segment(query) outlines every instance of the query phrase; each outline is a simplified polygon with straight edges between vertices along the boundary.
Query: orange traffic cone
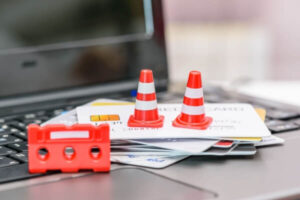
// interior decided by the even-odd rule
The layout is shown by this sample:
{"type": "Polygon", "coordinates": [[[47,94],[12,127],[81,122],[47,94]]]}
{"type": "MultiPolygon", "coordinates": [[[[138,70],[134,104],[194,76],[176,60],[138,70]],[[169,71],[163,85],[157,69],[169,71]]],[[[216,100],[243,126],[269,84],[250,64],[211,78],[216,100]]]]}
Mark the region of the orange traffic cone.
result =
{"type": "Polygon", "coordinates": [[[141,71],[139,81],[137,94],[134,115],[129,116],[128,125],[130,127],[151,127],[155,128],[163,126],[164,116],[160,116],[158,113],[156,96],[152,70],[145,69],[141,71]]]}
{"type": "Polygon", "coordinates": [[[203,130],[208,128],[212,121],[212,117],[206,117],[205,115],[204,104],[203,91],[202,86],[201,73],[198,71],[191,71],[189,75],[189,79],[188,80],[184,98],[183,101],[182,109],[181,113],[173,122],[173,126],[178,127],[196,129],[201,129],[203,130]]]}

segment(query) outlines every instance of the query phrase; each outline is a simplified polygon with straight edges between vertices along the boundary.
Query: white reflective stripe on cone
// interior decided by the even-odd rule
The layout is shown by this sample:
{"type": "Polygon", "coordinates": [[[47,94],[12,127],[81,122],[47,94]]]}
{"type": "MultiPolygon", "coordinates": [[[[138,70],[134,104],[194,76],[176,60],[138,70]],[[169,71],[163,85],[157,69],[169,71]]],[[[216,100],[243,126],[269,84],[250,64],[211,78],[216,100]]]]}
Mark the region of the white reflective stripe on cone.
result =
{"type": "Polygon", "coordinates": [[[203,96],[203,89],[201,88],[195,89],[187,87],[186,86],[185,97],[192,98],[202,98],[203,96]]]}
{"type": "Polygon", "coordinates": [[[204,114],[204,106],[190,106],[183,104],[182,107],[182,113],[189,115],[199,115],[204,114]]]}
{"type": "Polygon", "coordinates": [[[143,101],[136,99],[135,109],[140,110],[153,110],[157,108],[157,102],[156,100],[148,101],[143,101]]]}
{"type": "Polygon", "coordinates": [[[153,81],[152,83],[145,83],[139,82],[138,87],[138,93],[146,94],[150,94],[155,93],[155,89],[153,81]]]}

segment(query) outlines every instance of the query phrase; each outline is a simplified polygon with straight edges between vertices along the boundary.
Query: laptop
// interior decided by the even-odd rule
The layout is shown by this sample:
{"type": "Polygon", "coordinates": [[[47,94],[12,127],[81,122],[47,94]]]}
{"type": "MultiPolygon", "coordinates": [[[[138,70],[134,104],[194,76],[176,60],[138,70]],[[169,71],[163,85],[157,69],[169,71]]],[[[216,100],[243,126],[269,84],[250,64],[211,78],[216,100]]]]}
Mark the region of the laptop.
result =
{"type": "Polygon", "coordinates": [[[182,94],[172,94],[168,92],[168,71],[164,30],[163,9],[162,0],[143,0],[133,1],[111,0],[71,0],[59,1],[47,0],[43,1],[29,0],[25,2],[17,1],[4,1],[0,3],[0,86],[0,197],[7,199],[64,199],[68,198],[77,199],[87,198],[98,199],[100,195],[106,199],[187,199],[203,199],[279,198],[283,197],[297,198],[300,193],[299,171],[300,162],[296,154],[299,149],[300,110],[297,108],[237,94],[217,88],[206,87],[205,96],[207,102],[246,102],[267,109],[267,124],[270,130],[286,140],[285,145],[261,149],[256,157],[228,158],[192,157],[165,169],[157,170],[113,164],[110,174],[79,173],[75,174],[47,173],[49,174],[28,174],[27,143],[26,126],[31,123],[40,124],[56,116],[73,109],[77,106],[98,98],[133,100],[136,90],[139,73],[142,68],[148,68],[153,70],[159,102],[181,102],[182,94]]]}

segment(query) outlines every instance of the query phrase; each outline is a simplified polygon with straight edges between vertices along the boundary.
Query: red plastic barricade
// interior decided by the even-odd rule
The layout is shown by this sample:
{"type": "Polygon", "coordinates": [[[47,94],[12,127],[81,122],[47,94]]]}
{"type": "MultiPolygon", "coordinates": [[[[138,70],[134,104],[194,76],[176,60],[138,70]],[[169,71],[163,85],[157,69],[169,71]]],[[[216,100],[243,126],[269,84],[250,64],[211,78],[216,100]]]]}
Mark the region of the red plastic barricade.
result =
{"type": "Polygon", "coordinates": [[[34,124],[28,125],[28,145],[29,173],[44,173],[49,170],[60,170],[63,172],[77,172],[80,170],[92,170],[96,172],[104,172],[110,170],[110,149],[109,126],[108,124],[103,124],[99,126],[95,126],[87,124],[77,124],[72,126],[58,125],[47,125],[43,127],[34,124]]]}

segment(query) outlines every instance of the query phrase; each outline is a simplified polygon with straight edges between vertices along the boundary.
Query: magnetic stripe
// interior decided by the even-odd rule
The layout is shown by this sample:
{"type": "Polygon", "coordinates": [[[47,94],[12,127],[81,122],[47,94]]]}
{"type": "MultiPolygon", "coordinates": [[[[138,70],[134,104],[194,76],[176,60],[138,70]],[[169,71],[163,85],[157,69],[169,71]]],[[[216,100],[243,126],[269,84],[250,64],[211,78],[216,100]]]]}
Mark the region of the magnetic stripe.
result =
{"type": "Polygon", "coordinates": [[[54,131],[50,133],[50,139],[58,139],[75,138],[89,138],[89,131],[54,131]]]}
{"type": "Polygon", "coordinates": [[[195,89],[187,87],[186,86],[185,97],[192,98],[202,98],[203,96],[203,89],[201,88],[195,89]]]}
{"type": "Polygon", "coordinates": [[[139,82],[138,87],[138,93],[148,94],[155,93],[155,89],[153,81],[152,83],[145,83],[139,82]]]}
{"type": "Polygon", "coordinates": [[[183,104],[182,107],[182,113],[189,115],[199,115],[204,114],[204,106],[190,106],[183,104]]]}
{"type": "Polygon", "coordinates": [[[148,101],[141,101],[137,99],[136,100],[135,109],[140,110],[153,110],[157,108],[157,102],[156,100],[148,101]]]}

